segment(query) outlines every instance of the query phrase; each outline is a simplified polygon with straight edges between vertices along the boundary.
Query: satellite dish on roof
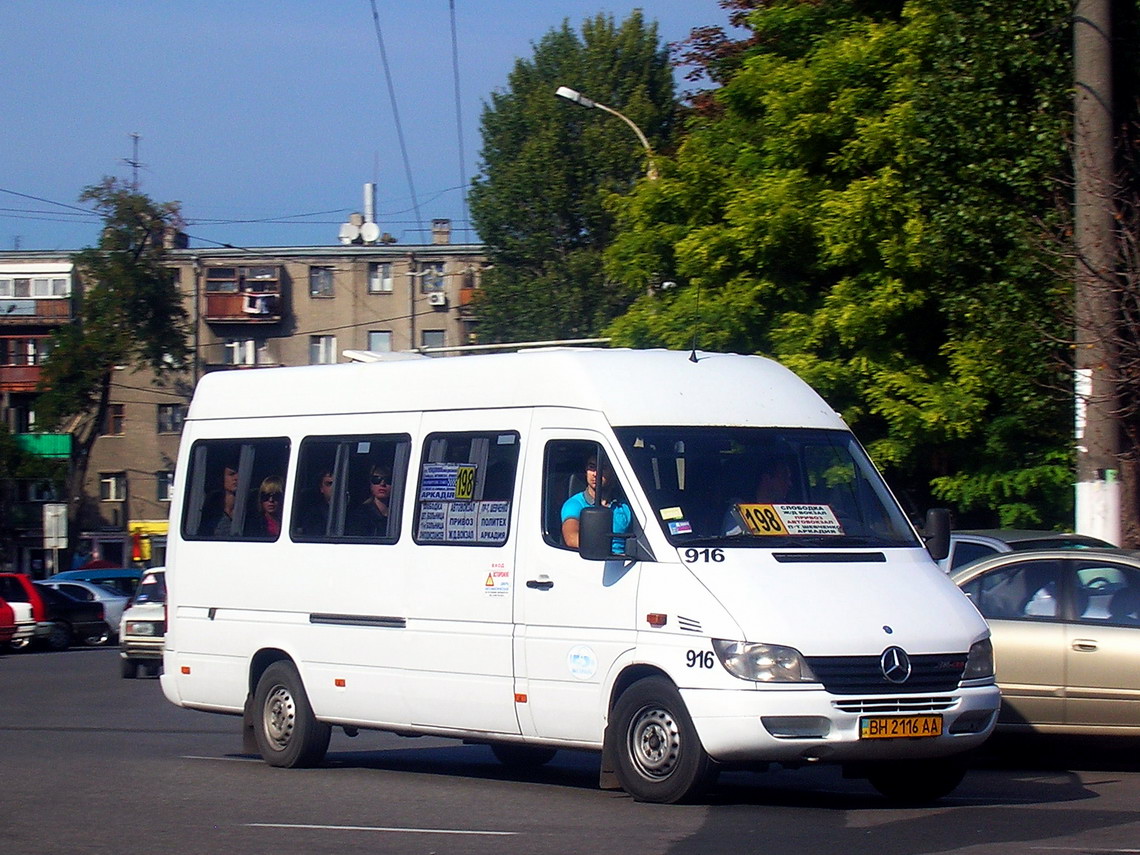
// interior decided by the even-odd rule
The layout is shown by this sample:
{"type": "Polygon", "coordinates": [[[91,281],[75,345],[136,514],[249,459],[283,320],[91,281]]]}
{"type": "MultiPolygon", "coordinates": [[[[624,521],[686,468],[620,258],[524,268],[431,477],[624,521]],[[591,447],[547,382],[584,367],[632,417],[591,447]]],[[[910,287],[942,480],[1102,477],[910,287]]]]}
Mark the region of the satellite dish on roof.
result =
{"type": "Polygon", "coordinates": [[[381,234],[379,226],[374,222],[365,222],[360,228],[360,236],[365,243],[375,243],[381,234]]]}

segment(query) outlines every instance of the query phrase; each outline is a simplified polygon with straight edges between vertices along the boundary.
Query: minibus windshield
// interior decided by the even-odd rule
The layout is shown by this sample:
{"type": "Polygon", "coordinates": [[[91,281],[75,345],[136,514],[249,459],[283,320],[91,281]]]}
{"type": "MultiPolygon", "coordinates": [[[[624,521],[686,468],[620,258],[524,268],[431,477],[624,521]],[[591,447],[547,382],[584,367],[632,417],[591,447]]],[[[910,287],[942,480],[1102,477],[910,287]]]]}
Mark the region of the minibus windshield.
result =
{"type": "Polygon", "coordinates": [[[714,545],[728,547],[916,547],[919,542],[890,492],[854,437],[846,431],[819,429],[657,426],[617,428],[617,435],[663,530],[674,545],[714,545]]]}

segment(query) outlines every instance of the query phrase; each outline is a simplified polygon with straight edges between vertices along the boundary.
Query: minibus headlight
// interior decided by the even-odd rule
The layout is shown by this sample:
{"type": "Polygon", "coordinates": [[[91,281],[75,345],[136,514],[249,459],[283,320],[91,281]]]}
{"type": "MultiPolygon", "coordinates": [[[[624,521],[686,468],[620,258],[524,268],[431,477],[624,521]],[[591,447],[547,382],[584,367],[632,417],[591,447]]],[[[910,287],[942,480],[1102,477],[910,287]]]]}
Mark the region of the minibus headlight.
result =
{"type": "Polygon", "coordinates": [[[713,639],[713,647],[721,663],[731,674],[742,679],[761,682],[816,682],[816,678],[803,656],[795,648],[769,644],[713,639]]]}
{"type": "Polygon", "coordinates": [[[995,672],[992,642],[988,637],[973,644],[969,652],[962,680],[973,680],[993,677],[995,672]]]}

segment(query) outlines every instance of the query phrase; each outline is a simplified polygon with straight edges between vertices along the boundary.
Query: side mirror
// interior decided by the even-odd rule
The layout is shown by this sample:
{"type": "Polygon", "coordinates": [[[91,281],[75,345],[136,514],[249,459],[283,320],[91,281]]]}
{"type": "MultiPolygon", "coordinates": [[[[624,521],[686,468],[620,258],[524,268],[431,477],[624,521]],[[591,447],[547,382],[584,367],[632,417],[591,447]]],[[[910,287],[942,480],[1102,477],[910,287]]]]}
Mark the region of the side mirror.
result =
{"type": "Polygon", "coordinates": [[[582,509],[579,519],[579,553],[582,558],[589,560],[607,560],[613,557],[613,512],[610,507],[590,506],[582,509]]]}
{"type": "Polygon", "coordinates": [[[949,510],[945,508],[932,508],[927,511],[923,533],[923,537],[928,552],[933,560],[940,561],[949,556],[951,523],[949,510]]]}

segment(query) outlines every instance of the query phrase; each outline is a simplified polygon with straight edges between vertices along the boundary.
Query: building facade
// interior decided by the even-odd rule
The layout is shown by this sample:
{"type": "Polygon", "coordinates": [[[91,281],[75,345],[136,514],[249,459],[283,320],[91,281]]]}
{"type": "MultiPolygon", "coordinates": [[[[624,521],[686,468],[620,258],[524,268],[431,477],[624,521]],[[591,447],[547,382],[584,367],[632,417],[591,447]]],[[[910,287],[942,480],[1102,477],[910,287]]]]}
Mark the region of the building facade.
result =
{"type": "MultiPolygon", "coordinates": [[[[157,565],[165,560],[167,516],[182,425],[197,380],[207,372],[342,362],[345,350],[421,351],[433,356],[473,341],[472,300],[487,262],[482,244],[451,244],[448,221],[436,220],[431,244],[355,243],[332,246],[197,249],[176,247],[166,253],[191,320],[192,370],[159,382],[153,374],[124,366],[116,369],[106,421],[91,453],[83,493],[69,500],[79,505],[79,528],[69,545],[75,561],[97,557],[122,567],[134,563],[157,565]]],[[[0,416],[25,444],[68,455],[67,437],[35,433],[35,391],[54,328],[75,320],[74,296],[82,289],[67,253],[0,251],[0,416]]],[[[39,576],[50,572],[54,558],[44,550],[40,504],[63,497],[29,491],[18,497],[25,523],[6,557],[7,565],[39,576]]]]}

